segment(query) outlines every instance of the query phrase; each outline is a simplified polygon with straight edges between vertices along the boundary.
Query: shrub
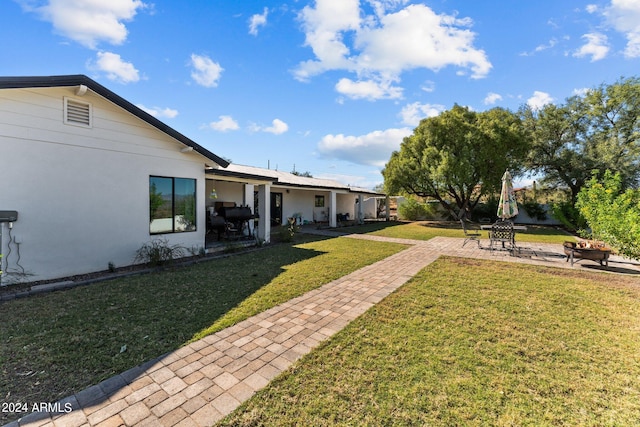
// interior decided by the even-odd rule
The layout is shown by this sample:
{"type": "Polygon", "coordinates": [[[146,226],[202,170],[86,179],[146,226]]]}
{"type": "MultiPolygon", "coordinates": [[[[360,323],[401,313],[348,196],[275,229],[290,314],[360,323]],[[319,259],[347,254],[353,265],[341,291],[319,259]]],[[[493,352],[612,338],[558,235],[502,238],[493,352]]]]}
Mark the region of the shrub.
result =
{"type": "Polygon", "coordinates": [[[185,248],[179,245],[169,245],[167,238],[158,238],[144,244],[136,251],[136,255],[134,259],[134,263],[144,263],[153,266],[158,266],[170,264],[176,259],[185,256],[186,252],[187,252],[185,248]]]}
{"type": "Polygon", "coordinates": [[[590,234],[582,230],[581,235],[604,241],[621,254],[636,259],[640,259],[640,189],[632,189],[622,190],[622,181],[619,173],[614,175],[610,171],[606,171],[603,181],[599,182],[595,177],[579,192],[576,206],[585,217],[591,230],[590,234]]]}
{"type": "Polygon", "coordinates": [[[564,201],[566,202],[557,202],[552,204],[551,207],[554,217],[564,225],[569,230],[575,232],[586,227],[586,221],[577,208],[570,202],[564,201]]]}
{"type": "Polygon", "coordinates": [[[405,202],[399,204],[398,209],[398,213],[401,218],[406,220],[413,221],[423,219],[427,217],[429,212],[424,204],[419,202],[413,198],[407,198],[405,202]]]}

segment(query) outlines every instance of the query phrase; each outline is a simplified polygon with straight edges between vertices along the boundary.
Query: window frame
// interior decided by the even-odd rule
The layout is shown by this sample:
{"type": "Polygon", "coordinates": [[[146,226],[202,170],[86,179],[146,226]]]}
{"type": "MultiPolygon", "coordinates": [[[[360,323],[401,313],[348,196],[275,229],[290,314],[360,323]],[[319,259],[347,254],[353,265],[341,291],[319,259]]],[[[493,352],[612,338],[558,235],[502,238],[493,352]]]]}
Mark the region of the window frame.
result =
{"type": "Polygon", "coordinates": [[[323,195],[315,195],[314,207],[319,208],[324,208],[325,206],[325,196],[323,195]]]}
{"type": "Polygon", "coordinates": [[[198,218],[197,211],[197,187],[198,189],[197,179],[193,178],[176,177],[156,175],[149,175],[149,235],[173,234],[178,233],[198,232],[198,227],[197,222],[198,218]],[[193,221],[191,225],[188,229],[180,229],[176,227],[176,217],[182,213],[177,211],[176,194],[176,180],[183,180],[193,182],[193,221]],[[171,217],[165,218],[159,217],[154,219],[152,213],[151,199],[153,179],[162,179],[171,180],[170,210],[171,217]],[[152,224],[155,219],[171,219],[171,230],[166,229],[159,231],[152,231],[152,224]]]}

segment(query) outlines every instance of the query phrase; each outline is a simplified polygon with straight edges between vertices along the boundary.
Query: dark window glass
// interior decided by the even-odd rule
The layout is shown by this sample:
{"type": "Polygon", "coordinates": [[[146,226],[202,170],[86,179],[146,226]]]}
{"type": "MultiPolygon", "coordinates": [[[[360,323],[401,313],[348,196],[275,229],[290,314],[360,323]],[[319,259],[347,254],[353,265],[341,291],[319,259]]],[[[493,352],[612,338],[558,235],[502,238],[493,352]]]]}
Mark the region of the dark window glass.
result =
{"type": "Polygon", "coordinates": [[[324,196],[320,195],[316,195],[315,198],[315,207],[324,207],[325,203],[325,199],[324,196]]]}
{"type": "Polygon", "coordinates": [[[150,191],[149,195],[150,205],[150,234],[196,231],[196,179],[161,177],[156,177],[152,176],[150,179],[150,191]]]}
{"type": "Polygon", "coordinates": [[[174,181],[174,231],[196,231],[196,180],[192,179],[176,178],[174,181]]]}

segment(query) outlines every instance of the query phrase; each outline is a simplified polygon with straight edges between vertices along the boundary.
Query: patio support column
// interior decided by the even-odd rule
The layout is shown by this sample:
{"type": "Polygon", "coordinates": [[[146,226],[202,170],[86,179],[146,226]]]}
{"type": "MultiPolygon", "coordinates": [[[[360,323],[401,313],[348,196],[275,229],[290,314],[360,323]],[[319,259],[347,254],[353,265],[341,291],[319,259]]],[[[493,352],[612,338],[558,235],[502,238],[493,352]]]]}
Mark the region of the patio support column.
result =
{"type": "Polygon", "coordinates": [[[359,193],[358,197],[358,201],[357,206],[358,204],[357,213],[357,223],[361,225],[364,221],[363,208],[363,195],[359,193]]]}
{"type": "Polygon", "coordinates": [[[258,230],[258,237],[266,243],[270,243],[270,231],[271,217],[270,219],[271,187],[270,183],[258,186],[258,213],[259,217],[258,230]]]}
{"type": "Polygon", "coordinates": [[[329,227],[334,228],[338,227],[337,226],[337,213],[336,209],[337,203],[337,193],[334,191],[330,191],[329,200],[329,205],[328,209],[329,217],[329,227]]]}
{"type": "MultiPolygon", "coordinates": [[[[255,214],[254,197],[254,184],[244,184],[244,193],[243,197],[245,205],[250,208],[252,214],[255,214]]],[[[253,236],[254,230],[254,221],[252,220],[248,222],[249,224],[249,228],[253,236]]]]}
{"type": "Polygon", "coordinates": [[[385,208],[386,206],[385,212],[386,210],[386,217],[385,219],[388,223],[390,220],[390,199],[389,195],[386,195],[385,200],[385,208]]]}

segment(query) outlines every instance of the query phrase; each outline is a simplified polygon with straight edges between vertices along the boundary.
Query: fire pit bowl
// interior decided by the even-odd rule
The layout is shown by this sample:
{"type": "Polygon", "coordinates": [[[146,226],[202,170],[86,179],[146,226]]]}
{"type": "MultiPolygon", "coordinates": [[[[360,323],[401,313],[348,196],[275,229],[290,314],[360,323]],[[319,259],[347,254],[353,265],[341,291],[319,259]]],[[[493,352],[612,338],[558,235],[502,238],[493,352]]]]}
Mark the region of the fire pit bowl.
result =
{"type": "Polygon", "coordinates": [[[582,247],[578,243],[566,241],[563,244],[564,252],[567,257],[567,262],[570,261],[572,266],[576,259],[585,259],[599,262],[603,266],[608,266],[608,260],[611,253],[610,249],[603,246],[597,247],[586,246],[582,247]]]}

